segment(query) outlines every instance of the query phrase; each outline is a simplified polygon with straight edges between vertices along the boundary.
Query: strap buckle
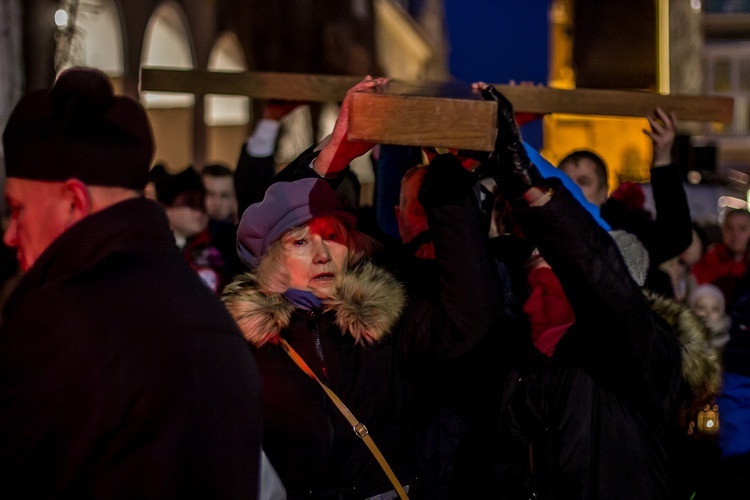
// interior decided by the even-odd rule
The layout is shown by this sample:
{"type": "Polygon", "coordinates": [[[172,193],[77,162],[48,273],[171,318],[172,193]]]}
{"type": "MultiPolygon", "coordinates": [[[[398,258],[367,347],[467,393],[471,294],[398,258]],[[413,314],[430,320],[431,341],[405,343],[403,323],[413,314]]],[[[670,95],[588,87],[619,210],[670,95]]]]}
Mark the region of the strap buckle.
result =
{"type": "Polygon", "coordinates": [[[352,428],[357,436],[361,439],[368,435],[369,433],[368,429],[367,428],[363,423],[359,422],[352,428]]]}

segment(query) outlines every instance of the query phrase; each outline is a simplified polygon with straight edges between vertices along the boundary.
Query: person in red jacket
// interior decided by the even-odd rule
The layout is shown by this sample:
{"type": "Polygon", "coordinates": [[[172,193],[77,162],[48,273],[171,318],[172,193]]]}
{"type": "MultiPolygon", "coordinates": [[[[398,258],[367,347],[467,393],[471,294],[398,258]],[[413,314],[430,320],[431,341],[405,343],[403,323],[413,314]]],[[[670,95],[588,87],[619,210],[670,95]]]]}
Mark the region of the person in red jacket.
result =
{"type": "Polygon", "coordinates": [[[722,235],[721,240],[706,251],[701,260],[694,265],[691,270],[698,284],[710,283],[719,286],[729,304],[738,281],[743,277],[748,267],[748,243],[750,239],[750,212],[743,209],[733,209],[726,214],[722,227],[722,235]]]}

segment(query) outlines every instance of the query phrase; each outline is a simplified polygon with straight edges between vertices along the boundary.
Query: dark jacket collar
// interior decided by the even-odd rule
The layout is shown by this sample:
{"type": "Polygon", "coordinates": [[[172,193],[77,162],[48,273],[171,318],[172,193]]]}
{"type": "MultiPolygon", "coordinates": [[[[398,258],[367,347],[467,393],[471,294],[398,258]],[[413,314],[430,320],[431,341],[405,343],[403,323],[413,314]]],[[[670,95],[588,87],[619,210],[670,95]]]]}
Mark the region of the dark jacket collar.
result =
{"type": "Polygon", "coordinates": [[[21,281],[6,305],[5,312],[13,308],[15,304],[30,292],[45,284],[63,281],[82,272],[96,267],[103,260],[115,254],[164,255],[178,252],[163,208],[155,202],[141,198],[135,198],[118,203],[84,218],[60,235],[40,256],[21,281]]]}

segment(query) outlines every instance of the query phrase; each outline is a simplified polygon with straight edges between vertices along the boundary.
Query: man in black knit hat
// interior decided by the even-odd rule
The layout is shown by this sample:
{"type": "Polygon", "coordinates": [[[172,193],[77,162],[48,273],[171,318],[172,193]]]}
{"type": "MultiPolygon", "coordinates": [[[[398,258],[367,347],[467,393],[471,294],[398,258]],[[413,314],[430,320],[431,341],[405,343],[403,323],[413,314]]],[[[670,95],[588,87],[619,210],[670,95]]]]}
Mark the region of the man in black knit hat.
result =
{"type": "Polygon", "coordinates": [[[17,103],[3,135],[7,171],[6,196],[12,216],[3,241],[16,249],[18,260],[26,273],[4,308],[0,330],[0,498],[256,498],[260,449],[259,391],[255,363],[231,316],[178,254],[163,208],[142,196],[153,153],[153,139],[145,112],[134,100],[114,95],[109,80],[100,71],[78,68],[63,72],[51,90],[33,92],[17,103]]]}

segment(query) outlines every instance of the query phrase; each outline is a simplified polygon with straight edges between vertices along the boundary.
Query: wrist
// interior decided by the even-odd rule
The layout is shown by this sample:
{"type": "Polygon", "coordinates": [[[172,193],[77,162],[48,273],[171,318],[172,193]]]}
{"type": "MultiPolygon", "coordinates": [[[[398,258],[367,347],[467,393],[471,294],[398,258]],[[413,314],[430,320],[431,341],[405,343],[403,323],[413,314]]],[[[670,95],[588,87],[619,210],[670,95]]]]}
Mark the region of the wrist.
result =
{"type": "Polygon", "coordinates": [[[542,206],[551,200],[554,193],[554,189],[550,187],[543,187],[533,186],[524,193],[523,197],[529,205],[533,207],[538,206],[542,206]]]}
{"type": "Polygon", "coordinates": [[[350,163],[339,160],[334,156],[329,155],[322,151],[320,155],[319,155],[310,162],[309,167],[317,173],[321,178],[334,178],[338,176],[340,172],[347,168],[350,163]]]}
{"type": "Polygon", "coordinates": [[[312,170],[322,178],[326,178],[330,170],[330,160],[326,159],[325,155],[321,154],[312,160],[309,165],[312,170]]]}
{"type": "Polygon", "coordinates": [[[670,165],[672,163],[671,152],[669,151],[659,153],[655,153],[653,159],[653,167],[662,167],[670,165]]]}

